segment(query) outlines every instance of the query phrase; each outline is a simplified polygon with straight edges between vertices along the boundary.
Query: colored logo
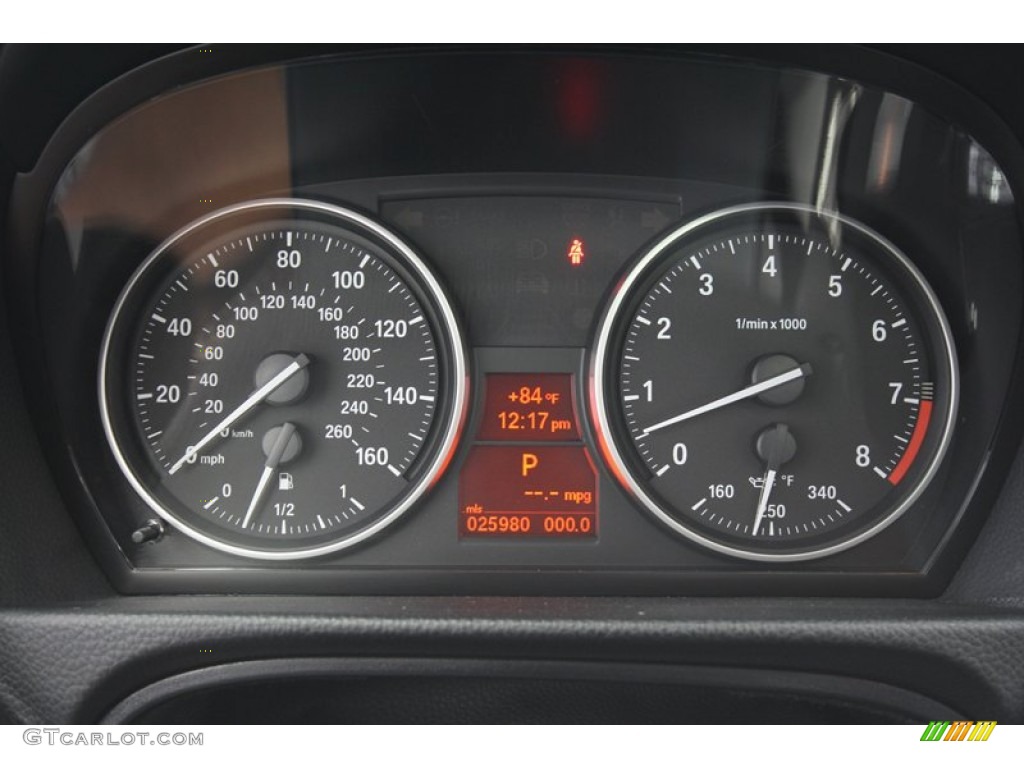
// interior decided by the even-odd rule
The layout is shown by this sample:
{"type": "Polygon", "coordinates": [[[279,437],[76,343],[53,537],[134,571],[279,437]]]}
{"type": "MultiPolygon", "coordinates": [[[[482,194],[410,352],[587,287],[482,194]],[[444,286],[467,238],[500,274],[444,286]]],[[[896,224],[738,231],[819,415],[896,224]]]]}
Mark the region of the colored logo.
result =
{"type": "Polygon", "coordinates": [[[997,721],[930,721],[920,739],[922,741],[987,741],[996,725],[997,721]]]}

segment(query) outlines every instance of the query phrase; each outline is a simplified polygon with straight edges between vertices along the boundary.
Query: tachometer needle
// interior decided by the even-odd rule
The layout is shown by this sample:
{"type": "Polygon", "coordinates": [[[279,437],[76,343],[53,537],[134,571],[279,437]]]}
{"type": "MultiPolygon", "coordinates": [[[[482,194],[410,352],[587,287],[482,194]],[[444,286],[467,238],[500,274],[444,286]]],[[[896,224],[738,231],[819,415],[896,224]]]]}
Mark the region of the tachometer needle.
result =
{"type": "Polygon", "coordinates": [[[758,395],[767,391],[804,377],[809,376],[812,372],[811,366],[806,363],[798,367],[744,388],[740,390],[688,411],[655,424],[642,431],[645,435],[690,419],[703,414],[758,395]]]}
{"type": "Polygon", "coordinates": [[[264,400],[286,381],[308,365],[311,360],[304,354],[300,354],[295,357],[294,361],[283,369],[265,384],[254,391],[237,407],[231,412],[196,443],[188,448],[183,456],[174,463],[169,470],[169,474],[175,474],[184,464],[201,451],[224,430],[230,428],[264,400]]]}
{"type": "Polygon", "coordinates": [[[289,422],[284,422],[270,450],[262,473],[255,489],[242,524],[243,529],[247,528],[255,511],[260,505],[267,491],[271,479],[278,466],[285,451],[295,432],[295,426],[289,422]]]}

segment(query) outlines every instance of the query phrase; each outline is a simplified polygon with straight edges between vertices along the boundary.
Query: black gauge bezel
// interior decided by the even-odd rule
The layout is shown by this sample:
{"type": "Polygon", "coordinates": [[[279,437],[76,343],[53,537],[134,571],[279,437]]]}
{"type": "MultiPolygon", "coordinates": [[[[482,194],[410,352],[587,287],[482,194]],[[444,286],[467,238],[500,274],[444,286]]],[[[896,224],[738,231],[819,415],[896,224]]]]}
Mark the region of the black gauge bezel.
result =
{"type": "Polygon", "coordinates": [[[758,562],[795,562],[823,558],[861,544],[894,523],[913,505],[936,475],[951,442],[959,395],[958,363],[952,333],[938,298],[914,263],[891,242],[855,219],[800,204],[763,202],[717,210],[672,228],[632,261],[614,287],[596,331],[589,364],[590,409],[604,457],[618,481],[635,503],[674,533],[717,553],[758,562]],[[900,488],[893,488],[872,511],[813,536],[796,539],[757,540],[758,546],[750,546],[751,539],[720,532],[700,525],[677,509],[650,486],[651,472],[638,454],[625,422],[620,394],[619,365],[630,318],[668,267],[699,243],[745,227],[770,227],[773,223],[799,224],[805,228],[838,227],[844,234],[869,245],[868,258],[907,301],[907,309],[918,318],[930,359],[935,386],[934,417],[937,429],[929,429],[921,449],[922,459],[917,460],[900,488]]]}
{"type": "Polygon", "coordinates": [[[100,352],[98,384],[100,415],[106,440],[120,471],[142,501],[158,516],[197,541],[229,554],[268,560],[297,560],[329,554],[367,541],[404,516],[438,480],[458,445],[469,402],[467,357],[464,334],[448,294],[426,262],[399,236],[375,221],[351,209],[314,200],[291,198],[266,198],[233,205],[204,216],[170,236],[144,260],[124,286],[107,323],[100,352]],[[210,242],[227,240],[241,229],[280,225],[297,221],[313,221],[339,227],[352,241],[365,243],[413,291],[430,325],[437,346],[439,400],[423,448],[406,475],[410,485],[386,507],[368,514],[364,524],[320,535],[275,540],[237,533],[200,515],[179,500],[158,491],[159,471],[141,440],[126,393],[128,360],[139,333],[138,314],[183,266],[203,256],[210,242]]]}

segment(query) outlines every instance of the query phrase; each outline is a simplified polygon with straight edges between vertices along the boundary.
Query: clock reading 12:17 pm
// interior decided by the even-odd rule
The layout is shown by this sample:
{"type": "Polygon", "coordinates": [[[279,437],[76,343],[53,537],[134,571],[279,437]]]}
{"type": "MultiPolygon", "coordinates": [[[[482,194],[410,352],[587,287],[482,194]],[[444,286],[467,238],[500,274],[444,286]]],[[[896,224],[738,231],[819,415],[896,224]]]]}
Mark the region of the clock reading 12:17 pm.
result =
{"type": "Polygon", "coordinates": [[[674,531],[719,552],[750,559],[795,560],[825,556],[862,542],[894,521],[917,499],[934,474],[949,441],[957,400],[957,373],[950,331],[934,294],[909,259],[879,235],[852,220],[791,205],[745,206],[713,214],[676,229],[641,256],[620,284],[601,325],[592,361],[592,405],[604,452],[619,479],[644,507],[674,531]]]}

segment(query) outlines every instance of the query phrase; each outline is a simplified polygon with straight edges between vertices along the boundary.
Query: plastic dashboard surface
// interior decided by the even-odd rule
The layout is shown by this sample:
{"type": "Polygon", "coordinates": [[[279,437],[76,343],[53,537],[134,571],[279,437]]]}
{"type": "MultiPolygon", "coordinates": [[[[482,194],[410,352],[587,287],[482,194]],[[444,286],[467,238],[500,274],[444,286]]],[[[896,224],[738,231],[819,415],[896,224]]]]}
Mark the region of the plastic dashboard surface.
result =
{"type": "MultiPolygon", "coordinates": [[[[145,68],[108,88],[107,97],[137,102],[129,109],[89,101],[62,127],[34,173],[15,189],[17,259],[8,288],[35,305],[36,322],[21,339],[29,369],[47,384],[35,405],[46,410],[44,438],[70,507],[109,576],[128,592],[227,591],[347,593],[935,594],[943,587],[987,512],[984,502],[1004,478],[988,464],[997,435],[1017,435],[1011,386],[1021,319],[1021,240],[1007,176],[1016,154],[994,161],[984,118],[967,127],[942,115],[939,106],[860,81],[789,67],[702,56],[534,54],[345,55],[258,66],[152,89],[145,68]],[[212,212],[269,198],[317,201],[359,213],[411,244],[437,277],[462,325],[470,397],[452,456],[431,486],[397,521],[358,544],[312,558],[272,563],[207,546],[168,523],[156,541],[144,540],[154,513],[118,466],[102,428],[96,386],[103,335],[124,285],[161,243],[212,212]],[[623,276],[655,242],[704,214],[749,204],[784,204],[852,218],[894,243],[930,286],[949,328],[958,363],[959,399],[949,449],[937,457],[936,473],[897,520],[856,546],[806,562],[776,563],[729,557],[675,534],[630,493],[596,429],[591,370],[599,320],[623,276]],[[543,418],[568,433],[550,445],[540,432],[494,434],[494,424],[541,418],[538,411],[494,405],[525,389],[547,398],[543,418]],[[542,490],[520,479],[551,464],[542,490]],[[498,509],[488,532],[469,513],[498,509]],[[534,536],[508,529],[532,521],[534,536]]],[[[708,489],[741,487],[753,515],[765,479],[744,473],[708,489]]],[[[718,341],[710,337],[700,365],[714,361],[718,341]]],[[[221,497],[202,495],[205,510],[221,497]]]]}

